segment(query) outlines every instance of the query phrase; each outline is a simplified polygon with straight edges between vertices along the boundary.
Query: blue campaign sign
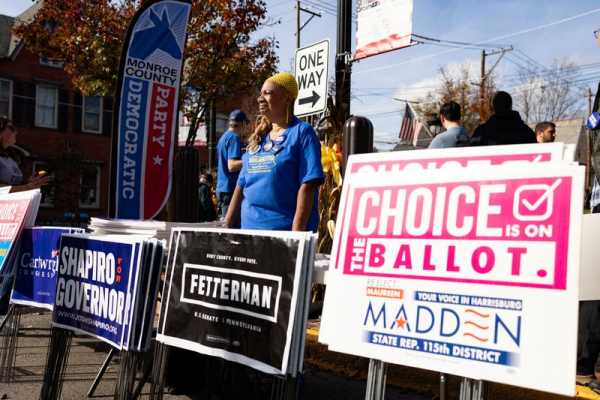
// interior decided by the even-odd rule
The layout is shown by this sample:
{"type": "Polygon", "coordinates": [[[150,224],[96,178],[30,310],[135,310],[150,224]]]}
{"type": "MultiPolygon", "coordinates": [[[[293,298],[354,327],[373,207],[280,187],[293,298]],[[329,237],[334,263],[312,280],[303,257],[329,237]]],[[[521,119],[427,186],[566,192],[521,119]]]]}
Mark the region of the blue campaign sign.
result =
{"type": "Polygon", "coordinates": [[[21,236],[20,247],[17,257],[17,268],[14,286],[11,296],[11,303],[43,308],[52,310],[54,304],[59,251],[61,235],[73,232],[72,228],[48,228],[37,227],[25,229],[21,236]]]}
{"type": "Polygon", "coordinates": [[[132,306],[131,293],[135,293],[135,285],[139,267],[135,261],[135,243],[125,243],[89,236],[70,236],[63,236],[59,253],[58,272],[53,318],[53,325],[78,332],[87,334],[105,341],[119,349],[123,346],[130,321],[130,313],[132,306]]]}
{"type": "Polygon", "coordinates": [[[187,28],[191,7],[191,0],[146,0],[132,20],[124,43],[119,76],[117,100],[119,112],[113,145],[113,153],[117,156],[112,161],[115,171],[112,178],[111,214],[117,218],[130,219],[150,219],[157,215],[166,203],[171,187],[173,154],[178,108],[178,98],[187,28]]]}

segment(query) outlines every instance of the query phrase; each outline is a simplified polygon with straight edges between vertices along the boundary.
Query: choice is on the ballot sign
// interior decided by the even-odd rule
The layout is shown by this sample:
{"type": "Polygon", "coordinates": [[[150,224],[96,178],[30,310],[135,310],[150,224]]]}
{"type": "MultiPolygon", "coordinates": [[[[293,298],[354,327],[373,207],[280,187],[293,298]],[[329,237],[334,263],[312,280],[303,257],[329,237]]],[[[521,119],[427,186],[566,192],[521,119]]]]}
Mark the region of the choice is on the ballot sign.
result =
{"type": "Polygon", "coordinates": [[[396,174],[385,173],[392,156],[369,172],[353,172],[349,165],[336,233],[336,258],[330,269],[322,323],[323,339],[333,350],[404,365],[573,396],[576,354],[579,259],[584,170],[563,160],[559,147],[540,147],[548,154],[528,160],[536,150],[527,145],[519,153],[506,146],[489,154],[469,157],[469,151],[453,153],[455,168],[443,168],[451,152],[438,152],[440,159],[423,160],[434,153],[426,152],[412,160],[413,167],[421,169],[418,174],[406,169],[408,163],[395,161],[396,174]],[[465,166],[476,161],[480,162],[478,168],[465,166]],[[551,363],[562,368],[546,368],[551,363]]]}
{"type": "Polygon", "coordinates": [[[303,116],[323,112],[326,108],[328,80],[329,40],[325,40],[297,50],[295,58],[295,74],[299,89],[294,111],[297,116],[303,116]]]}

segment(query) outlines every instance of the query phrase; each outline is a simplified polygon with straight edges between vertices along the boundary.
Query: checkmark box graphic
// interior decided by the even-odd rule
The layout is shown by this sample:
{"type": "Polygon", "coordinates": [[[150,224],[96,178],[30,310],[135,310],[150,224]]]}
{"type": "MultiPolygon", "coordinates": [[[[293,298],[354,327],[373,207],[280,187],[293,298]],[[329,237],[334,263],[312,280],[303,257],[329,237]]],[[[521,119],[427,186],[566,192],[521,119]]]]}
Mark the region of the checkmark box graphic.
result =
{"type": "Polygon", "coordinates": [[[554,192],[561,183],[563,179],[559,178],[550,185],[546,184],[539,184],[523,185],[515,191],[513,203],[513,214],[516,219],[523,221],[543,221],[547,219],[551,216],[553,210],[554,192]]]}

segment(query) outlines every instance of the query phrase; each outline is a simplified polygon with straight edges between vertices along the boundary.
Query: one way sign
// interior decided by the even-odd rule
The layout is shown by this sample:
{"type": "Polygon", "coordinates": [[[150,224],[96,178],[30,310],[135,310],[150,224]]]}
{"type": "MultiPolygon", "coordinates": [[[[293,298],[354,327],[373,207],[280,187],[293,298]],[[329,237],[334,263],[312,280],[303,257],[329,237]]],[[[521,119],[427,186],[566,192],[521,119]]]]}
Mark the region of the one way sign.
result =
{"type": "Polygon", "coordinates": [[[295,74],[299,88],[299,93],[295,105],[295,114],[298,116],[304,116],[325,111],[326,107],[328,79],[329,40],[325,40],[297,50],[295,60],[295,74]]]}

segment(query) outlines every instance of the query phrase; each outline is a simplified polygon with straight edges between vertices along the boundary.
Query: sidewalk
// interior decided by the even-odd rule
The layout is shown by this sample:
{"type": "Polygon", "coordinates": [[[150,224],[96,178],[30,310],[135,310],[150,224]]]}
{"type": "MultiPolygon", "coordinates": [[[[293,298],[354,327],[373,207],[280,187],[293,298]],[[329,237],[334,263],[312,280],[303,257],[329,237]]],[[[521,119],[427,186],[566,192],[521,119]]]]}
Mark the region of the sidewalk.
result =
{"type": "MultiPolygon", "coordinates": [[[[22,315],[16,363],[16,378],[13,384],[0,383],[0,400],[34,400],[38,398],[42,383],[47,347],[50,331],[49,326],[50,314],[46,312],[22,315]]],[[[92,339],[76,337],[73,340],[63,388],[63,400],[84,400],[92,382],[106,356],[108,349],[104,344],[92,339]]],[[[317,368],[307,365],[301,397],[305,399],[350,400],[364,400],[365,380],[341,376],[328,372],[319,371],[317,368]]],[[[97,389],[94,398],[101,399],[109,399],[113,396],[119,365],[113,361],[97,389]]],[[[387,400],[431,400],[431,396],[419,395],[396,388],[388,388],[387,400]]],[[[164,400],[196,400],[196,396],[165,394],[164,400]]],[[[144,394],[148,391],[150,385],[146,385],[144,394]]]]}

